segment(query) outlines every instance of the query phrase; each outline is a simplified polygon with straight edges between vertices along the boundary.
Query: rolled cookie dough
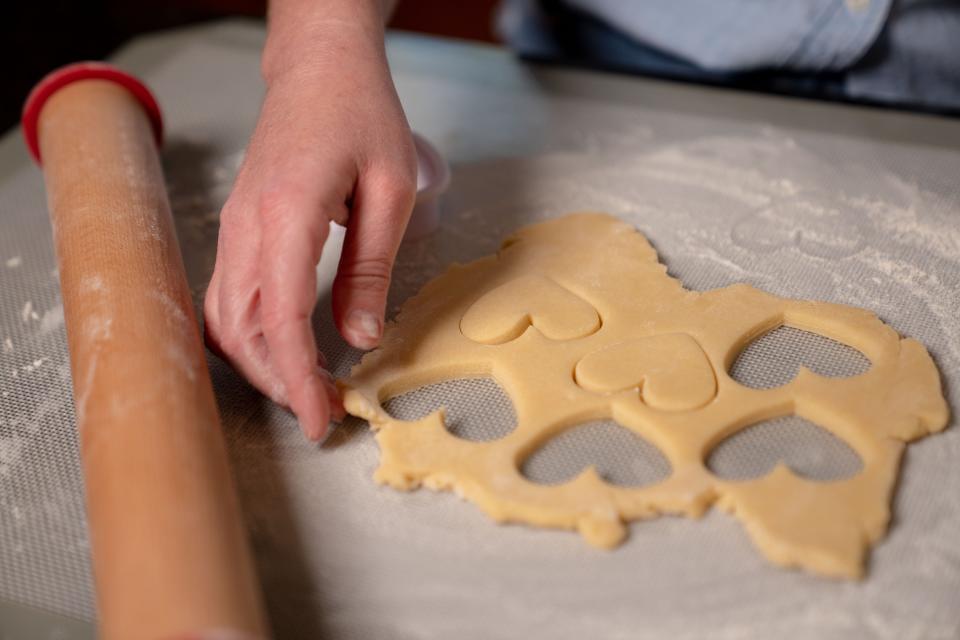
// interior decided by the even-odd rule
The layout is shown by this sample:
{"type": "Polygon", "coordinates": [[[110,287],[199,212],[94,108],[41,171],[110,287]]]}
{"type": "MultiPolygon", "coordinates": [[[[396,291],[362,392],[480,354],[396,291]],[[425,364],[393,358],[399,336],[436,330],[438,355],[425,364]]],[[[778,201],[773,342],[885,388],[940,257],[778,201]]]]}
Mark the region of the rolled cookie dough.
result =
{"type": "Polygon", "coordinates": [[[497,521],[577,529],[591,545],[608,548],[618,545],[626,534],[625,522],[665,514],[699,516],[713,503],[740,518],[757,547],[772,563],[850,579],[862,576],[866,549],[884,534],[889,520],[889,504],[904,443],[944,428],[949,415],[936,367],[922,344],[899,336],[868,311],[843,305],[778,298],[743,284],[702,293],[689,291],[668,275],[643,235],[608,214],[578,213],[524,228],[507,239],[498,253],[465,265],[454,265],[405,303],[396,322],[387,326],[380,349],[367,354],[341,386],[347,411],[371,422],[383,454],[374,478],[401,490],[424,486],[458,491],[497,521]],[[850,444],[863,461],[861,473],[847,479],[822,483],[800,477],[782,463],[764,477],[748,481],[726,481],[712,474],[704,463],[714,445],[756,422],[794,414],[814,422],[850,444]],[[589,421],[612,418],[658,447],[672,465],[670,477],[652,486],[626,487],[607,484],[592,467],[561,485],[536,484],[519,473],[524,459],[561,431],[589,421]],[[457,438],[445,429],[442,409],[412,423],[394,419],[381,407],[384,400],[433,382],[473,376],[492,376],[511,397],[518,418],[515,430],[499,440],[477,443],[457,438]],[[865,373],[847,378],[824,378],[803,367],[790,383],[774,389],[752,389],[735,382],[727,372],[740,351],[753,339],[782,325],[813,331],[860,350],[872,363],[865,373]]]}

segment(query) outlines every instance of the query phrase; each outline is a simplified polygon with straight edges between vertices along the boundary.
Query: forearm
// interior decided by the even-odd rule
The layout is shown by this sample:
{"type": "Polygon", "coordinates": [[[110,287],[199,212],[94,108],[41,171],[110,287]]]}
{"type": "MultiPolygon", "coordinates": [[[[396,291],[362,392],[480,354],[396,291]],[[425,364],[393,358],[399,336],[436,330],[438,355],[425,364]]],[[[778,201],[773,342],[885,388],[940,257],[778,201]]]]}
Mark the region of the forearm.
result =
{"type": "Polygon", "coordinates": [[[270,0],[268,11],[268,38],[264,48],[261,69],[266,82],[307,60],[314,61],[340,52],[363,53],[370,55],[382,55],[384,30],[398,0],[270,0]]]}

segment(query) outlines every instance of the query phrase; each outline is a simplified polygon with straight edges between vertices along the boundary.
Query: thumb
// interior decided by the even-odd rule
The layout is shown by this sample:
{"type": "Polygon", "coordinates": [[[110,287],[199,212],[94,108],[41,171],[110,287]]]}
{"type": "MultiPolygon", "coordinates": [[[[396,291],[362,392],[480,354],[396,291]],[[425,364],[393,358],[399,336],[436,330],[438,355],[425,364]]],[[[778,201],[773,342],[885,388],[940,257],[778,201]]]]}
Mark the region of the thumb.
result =
{"type": "Polygon", "coordinates": [[[371,349],[377,346],[382,333],[385,307],[392,269],[415,199],[415,179],[411,176],[382,174],[377,176],[368,175],[359,183],[354,195],[354,205],[349,219],[337,275],[333,284],[332,295],[333,314],[339,331],[346,341],[356,348],[371,349]]]}

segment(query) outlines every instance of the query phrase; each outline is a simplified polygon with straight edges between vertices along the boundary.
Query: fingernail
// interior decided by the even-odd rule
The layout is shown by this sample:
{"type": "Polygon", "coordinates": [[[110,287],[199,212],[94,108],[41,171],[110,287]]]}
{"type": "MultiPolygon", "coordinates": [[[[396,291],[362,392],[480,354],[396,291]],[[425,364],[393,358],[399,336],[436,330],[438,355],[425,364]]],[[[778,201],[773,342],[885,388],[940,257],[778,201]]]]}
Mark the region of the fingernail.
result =
{"type": "Polygon", "coordinates": [[[375,347],[379,341],[381,332],[381,323],[379,319],[371,313],[360,309],[351,312],[348,318],[347,325],[354,337],[355,346],[366,349],[371,349],[375,347]]]}
{"type": "Polygon", "coordinates": [[[336,425],[330,424],[332,425],[328,426],[321,436],[312,441],[315,446],[321,447],[327,442],[332,435],[335,429],[336,425]]]}
{"type": "MultiPolygon", "coordinates": [[[[326,421],[329,416],[326,399],[325,380],[322,375],[311,375],[304,381],[305,385],[301,390],[298,400],[291,408],[296,416],[304,435],[310,440],[315,442],[320,440],[324,437],[327,426],[326,421]]],[[[317,369],[318,374],[323,370],[317,369]]]]}
{"type": "Polygon", "coordinates": [[[331,430],[328,424],[326,427],[320,427],[319,430],[312,430],[306,434],[307,438],[312,442],[317,444],[321,444],[325,441],[329,434],[331,430]]]}

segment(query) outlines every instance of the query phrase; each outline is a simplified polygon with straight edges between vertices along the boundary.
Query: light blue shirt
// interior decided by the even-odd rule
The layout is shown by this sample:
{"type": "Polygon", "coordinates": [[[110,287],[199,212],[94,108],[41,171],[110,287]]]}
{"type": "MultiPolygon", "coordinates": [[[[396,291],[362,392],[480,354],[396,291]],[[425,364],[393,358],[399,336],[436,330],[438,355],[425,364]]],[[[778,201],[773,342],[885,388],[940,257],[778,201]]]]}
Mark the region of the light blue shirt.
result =
{"type": "Polygon", "coordinates": [[[772,89],[945,109],[960,109],[960,1],[908,0],[506,0],[499,21],[501,33],[521,54],[533,57],[618,68],[624,70],[715,81],[734,80],[748,74],[769,76],[772,89]]]}

